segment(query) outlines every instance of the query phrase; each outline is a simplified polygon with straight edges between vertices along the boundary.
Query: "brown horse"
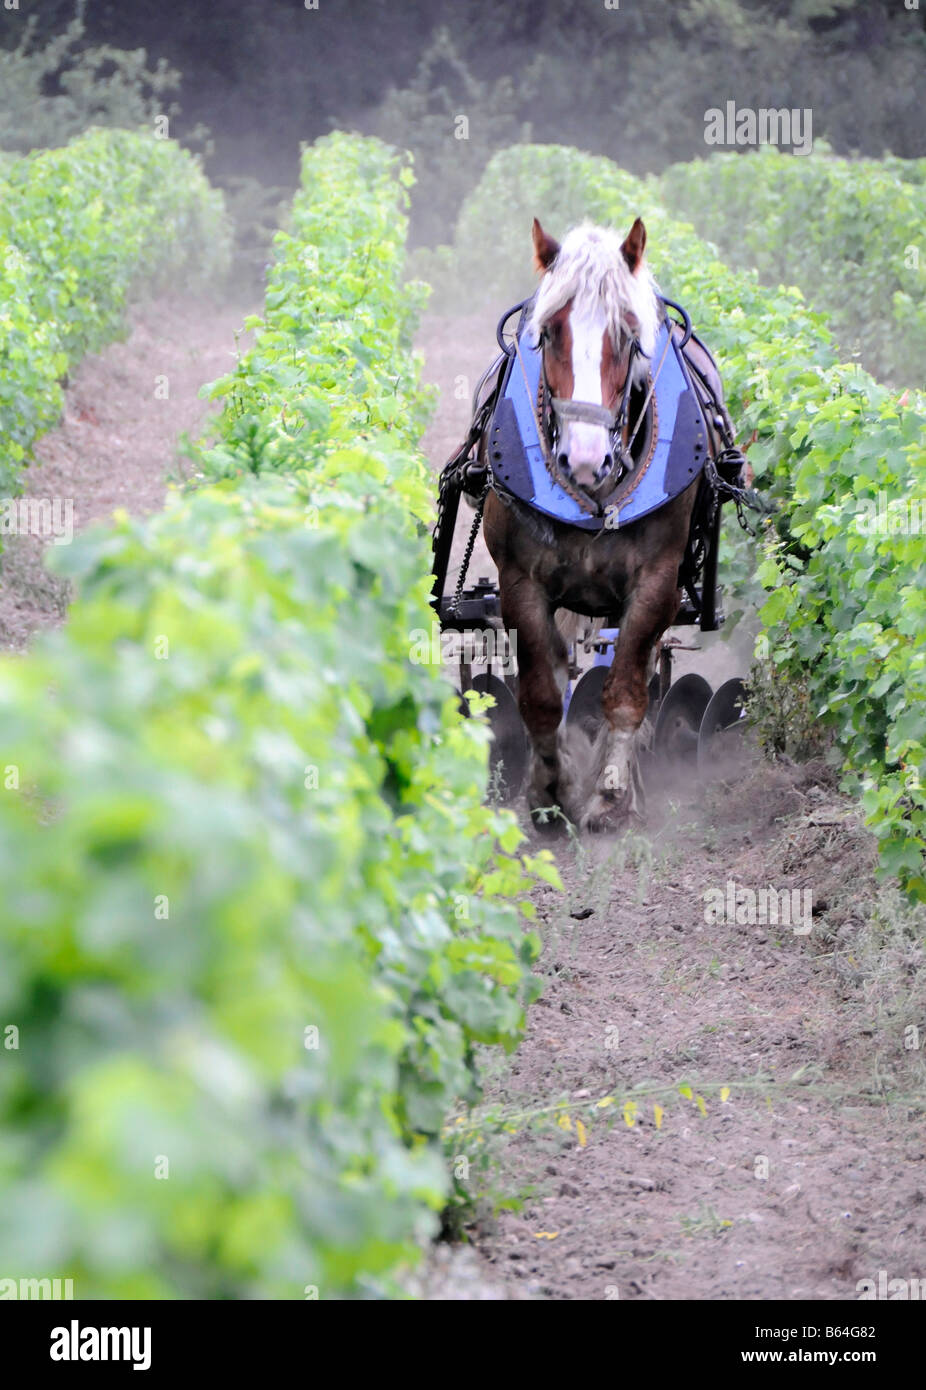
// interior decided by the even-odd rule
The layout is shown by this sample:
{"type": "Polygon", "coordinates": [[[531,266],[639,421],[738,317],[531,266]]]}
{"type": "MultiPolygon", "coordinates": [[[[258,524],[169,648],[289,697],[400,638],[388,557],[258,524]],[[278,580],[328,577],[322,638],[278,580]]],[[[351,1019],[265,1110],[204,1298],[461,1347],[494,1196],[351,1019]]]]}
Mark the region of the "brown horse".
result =
{"type": "MultiPolygon", "coordinates": [[[[528,797],[532,814],[557,805],[578,827],[598,830],[616,828],[643,810],[638,752],[648,701],[648,680],[657,643],[675,619],[680,604],[679,569],[686,547],[698,484],[696,480],[668,504],[619,530],[589,531],[538,515],[527,504],[493,490],[486,499],[483,527],[486,543],[498,570],[502,617],[507,629],[516,631],[519,672],[519,708],[533,746],[528,797]],[[562,715],[568,656],[558,609],[596,619],[619,614],[619,635],[602,696],[604,723],[594,745],[591,772],[568,741],[562,715]]],[[[528,328],[543,348],[544,393],[551,407],[543,429],[560,479],[600,503],[615,492],[616,456],[633,469],[627,449],[635,407],[642,412],[651,360],[664,309],[644,260],[646,231],[638,218],[623,243],[614,232],[585,225],[570,232],[560,247],[534,219],[535,263],[542,276],[528,328]],[[624,398],[630,402],[626,420],[617,407],[624,398]]]]}

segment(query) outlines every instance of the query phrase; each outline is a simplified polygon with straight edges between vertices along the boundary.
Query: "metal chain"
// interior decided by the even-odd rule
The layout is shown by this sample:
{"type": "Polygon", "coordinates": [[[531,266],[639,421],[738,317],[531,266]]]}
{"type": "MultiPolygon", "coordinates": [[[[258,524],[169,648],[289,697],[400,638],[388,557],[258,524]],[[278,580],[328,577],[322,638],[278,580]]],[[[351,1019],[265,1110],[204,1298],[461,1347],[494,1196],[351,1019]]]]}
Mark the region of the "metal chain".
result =
{"type": "Polygon", "coordinates": [[[477,460],[471,457],[473,446],[482,438],[493,404],[491,395],[475,413],[466,439],[457,451],[445,465],[440,474],[439,483],[437,517],[432,534],[432,551],[437,552],[447,497],[452,488],[462,492],[468,476],[477,476],[481,470],[475,466],[477,460]]]}
{"type": "Polygon", "coordinates": [[[734,501],[738,524],[746,534],[755,537],[756,533],[746,518],[745,508],[767,515],[770,510],[755,490],[737,485],[729,480],[733,475],[741,476],[747,461],[743,451],[736,445],[731,422],[725,406],[716,400],[707,378],[690,359],[686,357],[686,363],[701,400],[702,411],[712,424],[724,447],[717,452],[716,457],[707,456],[703,470],[712,494],[712,505],[708,521],[712,521],[716,506],[729,499],[734,501]]]}
{"type": "Polygon", "coordinates": [[[705,474],[712,491],[715,506],[728,498],[734,501],[738,523],[744,532],[753,537],[757,534],[746,518],[745,508],[765,515],[767,509],[754,490],[737,485],[721,475],[720,468],[731,473],[741,470],[746,464],[746,457],[737,446],[731,444],[719,452],[715,459],[709,457],[705,463],[705,474]]]}
{"type": "Polygon", "coordinates": [[[481,522],[485,502],[490,489],[490,484],[487,480],[477,501],[474,517],[462,560],[456,588],[450,606],[450,612],[455,617],[459,617],[459,610],[469,565],[481,522]]]}

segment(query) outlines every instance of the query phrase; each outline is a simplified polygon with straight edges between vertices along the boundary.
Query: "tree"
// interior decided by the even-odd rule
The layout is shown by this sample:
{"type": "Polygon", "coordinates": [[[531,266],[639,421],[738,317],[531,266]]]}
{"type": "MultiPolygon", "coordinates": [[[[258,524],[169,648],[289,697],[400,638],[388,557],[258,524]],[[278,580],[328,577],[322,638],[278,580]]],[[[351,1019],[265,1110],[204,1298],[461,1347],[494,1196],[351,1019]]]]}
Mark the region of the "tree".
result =
{"type": "Polygon", "coordinates": [[[17,151],[61,145],[91,125],[130,127],[153,124],[156,117],[177,115],[179,108],[166,97],[180,87],[180,74],[162,58],[149,69],[146,50],[123,51],[108,45],[80,48],[86,32],[84,18],[85,0],[79,0],[74,16],[59,35],[38,46],[35,21],[29,20],[16,47],[0,51],[0,86],[5,100],[0,112],[0,150],[17,151]]]}

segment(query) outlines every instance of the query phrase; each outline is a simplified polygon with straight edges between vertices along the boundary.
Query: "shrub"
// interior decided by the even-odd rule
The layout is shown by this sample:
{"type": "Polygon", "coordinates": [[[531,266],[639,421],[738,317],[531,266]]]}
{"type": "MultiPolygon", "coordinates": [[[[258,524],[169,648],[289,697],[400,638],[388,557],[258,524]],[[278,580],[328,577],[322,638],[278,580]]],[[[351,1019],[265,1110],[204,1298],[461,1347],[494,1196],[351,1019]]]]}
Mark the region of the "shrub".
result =
{"type": "Polygon", "coordinates": [[[918,161],[837,159],[823,152],[796,159],[768,147],[756,155],[724,154],[671,167],[658,182],[664,201],[692,219],[699,231],[714,241],[732,267],[755,268],[765,283],[797,285],[815,306],[826,313],[845,354],[857,357],[876,374],[901,384],[918,385],[924,382],[923,361],[926,354],[926,302],[924,296],[926,249],[919,245],[926,216],[926,190],[917,174],[918,161]]]}
{"type": "Polygon", "coordinates": [[[196,159],[174,143],[124,131],[90,131],[69,146],[5,163],[0,170],[0,426],[6,445],[0,467],[0,494],[8,496],[19,489],[19,469],[29,458],[35,438],[58,418],[62,405],[60,378],[87,352],[96,350],[122,332],[129,294],[153,293],[171,283],[188,287],[211,283],[224,273],[229,253],[229,234],[220,194],[211,189],[196,159]]]}
{"type": "Polygon", "coordinates": [[[450,1187],[438,1135],[452,1103],[477,1096],[476,1044],[514,1045],[520,1035],[538,946],[514,904],[550,862],[514,857],[522,835],[511,816],[484,807],[488,733],[476,720],[463,721],[438,668],[411,660],[413,632],[427,626],[429,476],[412,447],[423,407],[409,350],[410,304],[398,287],[406,196],[397,159],[378,143],[336,135],[307,150],[291,236],[281,236],[256,347],[215,394],[227,396],[222,442],[202,459],[200,486],[148,521],[123,519],[58,558],[82,589],[68,624],[25,659],[0,665],[0,763],[8,772],[0,801],[0,858],[10,887],[0,948],[0,1025],[19,1029],[0,1071],[5,1201],[0,1237],[10,1267],[60,1270],[81,1297],[289,1297],[382,1294],[436,1226],[450,1187]],[[318,406],[325,373],[334,375],[331,410],[318,406]]]}
{"type": "Polygon", "coordinates": [[[0,112],[0,150],[27,151],[66,144],[90,128],[100,126],[134,129],[145,125],[151,130],[156,117],[176,114],[177,106],[165,104],[165,97],[179,88],[181,75],[162,59],[149,70],[145,50],[121,50],[109,45],[80,48],[86,32],[83,18],[87,0],[77,0],[73,19],[40,48],[36,41],[37,16],[28,19],[14,48],[0,48],[0,89],[5,97],[0,112]]]}

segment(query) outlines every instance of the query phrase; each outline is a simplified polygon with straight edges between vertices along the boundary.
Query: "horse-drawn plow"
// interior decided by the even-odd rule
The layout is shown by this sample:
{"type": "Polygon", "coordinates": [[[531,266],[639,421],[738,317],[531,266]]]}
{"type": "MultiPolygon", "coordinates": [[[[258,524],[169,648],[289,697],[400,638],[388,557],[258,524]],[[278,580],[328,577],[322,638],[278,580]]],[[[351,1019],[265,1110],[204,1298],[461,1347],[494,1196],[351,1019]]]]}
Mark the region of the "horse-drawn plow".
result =
{"type": "MultiPolygon", "coordinates": [[[[470,432],[441,474],[438,520],[433,539],[433,606],[439,621],[446,664],[452,667],[461,696],[471,690],[492,696],[490,769],[496,794],[511,802],[523,792],[531,766],[530,699],[521,688],[518,647],[520,632],[497,576],[483,573],[466,585],[487,499],[492,492],[511,510],[518,507],[550,550],[580,527],[589,543],[608,531],[632,536],[634,524],[687,493],[693,500],[683,517],[686,533],[678,571],[677,610],[648,646],[645,711],[640,724],[639,769],[643,785],[668,779],[679,766],[706,778],[735,762],[745,722],[743,679],[735,676],[713,689],[704,676],[690,671],[674,679],[674,656],[699,649],[672,630],[714,632],[725,622],[717,576],[721,504],[732,499],[743,522],[742,506],[755,504],[741,481],[745,459],[735,445],[713,359],[693,333],[686,311],[660,296],[662,319],[658,366],[654,352],[633,388],[628,366],[619,409],[557,398],[548,383],[542,338],[534,347],[527,332],[534,301],[524,301],[503,315],[496,330],[500,352],[475,389],[470,432]],[[609,476],[592,488],[580,486],[559,449],[566,419],[607,427],[609,476]],[[465,496],[475,508],[461,555],[460,503],[465,496]],[[519,313],[517,332],[509,334],[508,322],[519,313]],[[457,571],[452,593],[447,583],[452,567],[457,571]]],[[[560,609],[556,627],[565,656],[556,676],[562,703],[560,738],[584,732],[591,746],[605,731],[617,681],[608,679],[620,651],[621,626],[633,595],[619,608],[593,601],[549,605],[560,609]]],[[[604,558],[605,550],[589,544],[588,553],[604,558]]]]}
{"type": "MultiPolygon", "coordinates": [[[[444,596],[441,603],[442,635],[450,635],[446,653],[460,694],[470,690],[493,697],[494,704],[487,713],[491,730],[490,771],[492,782],[506,801],[514,801],[523,791],[530,755],[529,737],[518,707],[517,643],[510,638],[501,620],[497,582],[483,575],[463,595],[459,610],[451,609],[452,598],[444,596]]],[[[649,681],[648,719],[652,728],[652,743],[643,768],[655,778],[671,769],[689,769],[708,779],[735,761],[737,736],[745,731],[745,683],[741,677],[730,678],[713,689],[705,677],[690,671],[673,680],[673,657],[676,652],[701,650],[673,635],[659,643],[657,668],[649,681]]],[[[619,627],[591,626],[569,644],[569,680],[563,697],[565,726],[582,729],[592,741],[603,719],[602,693],[619,627]]],[[[675,626],[690,626],[697,622],[687,605],[681,609],[675,626]]],[[[724,617],[718,612],[718,626],[724,617]]]]}

